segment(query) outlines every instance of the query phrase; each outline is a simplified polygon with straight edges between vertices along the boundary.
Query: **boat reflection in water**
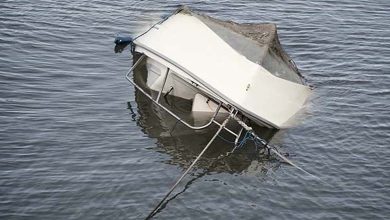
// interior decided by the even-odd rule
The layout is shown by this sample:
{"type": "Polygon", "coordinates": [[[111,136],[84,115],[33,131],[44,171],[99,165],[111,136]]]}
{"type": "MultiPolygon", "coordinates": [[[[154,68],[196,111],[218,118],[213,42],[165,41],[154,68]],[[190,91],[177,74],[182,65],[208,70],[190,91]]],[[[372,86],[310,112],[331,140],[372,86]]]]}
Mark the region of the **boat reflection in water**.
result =
{"type": "MultiPolygon", "coordinates": [[[[219,127],[214,124],[202,130],[194,130],[187,127],[173,117],[167,112],[158,106],[136,89],[135,92],[135,100],[138,107],[138,111],[137,124],[141,127],[143,132],[150,137],[157,139],[157,150],[170,155],[172,157],[165,163],[176,165],[186,168],[191,164],[196,156],[203,150],[205,146],[215,133],[219,127]]],[[[226,131],[222,131],[196,165],[196,168],[209,172],[248,173],[254,173],[255,174],[267,172],[271,168],[278,168],[279,162],[269,158],[264,150],[261,146],[256,147],[253,141],[249,140],[243,146],[227,157],[221,157],[234,148],[234,137],[226,131]]],[[[169,95],[161,96],[160,103],[183,119],[191,124],[201,125],[206,123],[212,117],[212,113],[195,114],[191,111],[192,101],[169,95]]],[[[142,64],[134,70],[134,81],[155,98],[157,93],[147,88],[146,83],[147,70],[145,64],[142,64]]],[[[263,138],[268,141],[275,137],[277,130],[263,127],[254,127],[257,133],[263,138]]],[[[232,119],[228,126],[234,131],[238,131],[239,127],[232,119]]],[[[226,116],[221,115],[218,119],[223,120],[226,116]]]]}

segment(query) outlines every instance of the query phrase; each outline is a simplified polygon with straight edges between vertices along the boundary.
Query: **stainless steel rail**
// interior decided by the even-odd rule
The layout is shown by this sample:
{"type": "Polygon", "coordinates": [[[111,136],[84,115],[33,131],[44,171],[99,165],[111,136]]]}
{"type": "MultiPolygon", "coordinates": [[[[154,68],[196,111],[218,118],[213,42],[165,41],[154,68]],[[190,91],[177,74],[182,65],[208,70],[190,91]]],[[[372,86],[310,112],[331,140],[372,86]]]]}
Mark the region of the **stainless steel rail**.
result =
{"type": "Polygon", "coordinates": [[[236,147],[243,130],[245,130],[256,139],[268,149],[274,153],[280,158],[290,165],[315,178],[319,179],[318,177],[310,173],[297,165],[278,152],[275,146],[271,146],[267,141],[255,134],[252,127],[249,126],[237,116],[238,111],[235,107],[231,106],[230,107],[229,115],[222,124],[218,123],[215,119],[221,107],[223,102],[219,99],[215,98],[219,103],[218,107],[210,121],[206,124],[201,126],[193,126],[187,123],[174,113],[168,109],[158,102],[164,88],[169,72],[169,67],[167,70],[163,85],[158,95],[157,99],[155,99],[144,90],[131,79],[130,75],[133,71],[141,62],[147,55],[143,54],[141,56],[130,69],[126,74],[126,79],[136,87],[140,91],[151,100],[160,107],[166,111],[173,117],[188,127],[196,130],[203,129],[209,126],[213,123],[217,124],[220,127],[218,131],[215,135],[217,135],[223,129],[227,131],[236,137],[235,142],[236,147]],[[238,134],[225,127],[227,122],[227,121],[230,118],[234,119],[242,128],[238,134]]]}
{"type": "MultiPolygon", "coordinates": [[[[143,54],[135,63],[125,75],[127,80],[146,96],[150,99],[156,104],[167,112],[173,117],[188,127],[192,129],[197,130],[203,129],[209,126],[213,123],[217,123],[219,126],[219,124],[215,119],[217,116],[222,106],[222,102],[220,100],[218,106],[212,117],[209,122],[204,125],[200,126],[193,126],[188,123],[182,119],[163,105],[159,103],[159,99],[164,88],[169,71],[169,67],[168,69],[161,89],[158,95],[157,99],[155,99],[142,88],[138,85],[131,79],[130,75],[133,71],[141,62],[141,61],[147,56],[143,54]]],[[[229,132],[229,133],[233,133],[237,138],[237,134],[226,128],[229,132]]]]}

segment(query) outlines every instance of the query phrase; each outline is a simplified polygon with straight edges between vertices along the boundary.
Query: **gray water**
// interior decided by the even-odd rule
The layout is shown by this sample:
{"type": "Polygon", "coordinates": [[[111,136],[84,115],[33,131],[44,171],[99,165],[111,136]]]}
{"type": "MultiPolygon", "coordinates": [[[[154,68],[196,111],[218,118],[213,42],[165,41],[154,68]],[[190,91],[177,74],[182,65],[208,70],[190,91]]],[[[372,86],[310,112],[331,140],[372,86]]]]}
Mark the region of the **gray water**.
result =
{"type": "Polygon", "coordinates": [[[322,180],[312,178],[304,173],[273,158],[252,157],[249,147],[209,167],[216,157],[230,149],[228,144],[219,140],[175,193],[175,197],[156,215],[156,219],[388,219],[390,215],[390,66],[390,2],[386,0],[309,1],[226,1],[100,1],[96,0],[64,1],[13,1],[1,0],[0,5],[0,219],[144,219],[172,184],[199,152],[211,136],[211,132],[194,133],[179,125],[173,129],[175,121],[146,101],[124,78],[124,74],[131,64],[129,49],[120,54],[113,53],[113,40],[116,33],[138,34],[183,3],[198,11],[217,18],[245,22],[273,22],[277,24],[282,45],[295,61],[311,85],[315,86],[313,97],[307,110],[308,116],[296,127],[276,133],[272,140],[281,145],[283,151],[291,154],[289,158],[322,180]],[[128,101],[135,114],[128,107],[128,101]]]}

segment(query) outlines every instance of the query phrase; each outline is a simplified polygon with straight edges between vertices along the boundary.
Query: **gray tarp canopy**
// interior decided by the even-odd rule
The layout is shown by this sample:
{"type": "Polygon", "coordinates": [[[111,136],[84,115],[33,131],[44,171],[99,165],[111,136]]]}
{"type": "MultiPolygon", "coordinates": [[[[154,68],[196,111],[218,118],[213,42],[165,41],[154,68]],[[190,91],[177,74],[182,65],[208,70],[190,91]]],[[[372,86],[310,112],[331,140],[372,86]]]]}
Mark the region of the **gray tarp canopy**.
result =
{"type": "Polygon", "coordinates": [[[298,83],[304,83],[304,80],[298,69],[293,61],[282,48],[278,37],[276,25],[271,23],[238,23],[231,21],[226,21],[220,20],[204,15],[199,14],[190,10],[189,8],[184,6],[177,10],[177,12],[190,14],[196,17],[202,21],[220,37],[233,48],[251,61],[259,64],[276,76],[298,83]]]}

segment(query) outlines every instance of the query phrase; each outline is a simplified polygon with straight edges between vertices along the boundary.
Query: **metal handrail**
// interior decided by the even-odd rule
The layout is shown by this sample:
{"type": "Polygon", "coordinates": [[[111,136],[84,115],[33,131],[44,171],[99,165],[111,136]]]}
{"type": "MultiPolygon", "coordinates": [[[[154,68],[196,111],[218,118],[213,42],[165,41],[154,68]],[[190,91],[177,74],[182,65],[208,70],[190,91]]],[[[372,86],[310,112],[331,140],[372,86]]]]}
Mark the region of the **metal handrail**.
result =
{"type": "Polygon", "coordinates": [[[163,84],[160,90],[156,99],[157,102],[159,102],[160,98],[165,86],[167,78],[168,78],[168,73],[169,75],[170,68],[167,68],[166,75],[165,73],[163,84]]]}
{"type": "MultiPolygon", "coordinates": [[[[212,117],[209,122],[204,125],[200,126],[193,126],[189,124],[174,113],[164,106],[158,102],[158,100],[164,87],[166,81],[165,77],[164,83],[160,92],[159,95],[156,100],[150,95],[142,88],[133,81],[130,77],[130,73],[134,72],[133,71],[141,62],[146,56],[147,55],[143,54],[141,56],[129,70],[126,74],[125,76],[127,80],[146,96],[153,101],[153,102],[166,111],[173,117],[188,127],[192,129],[197,130],[203,129],[211,125],[213,122],[218,124],[219,123],[215,121],[216,116],[218,115],[219,111],[222,106],[222,102],[220,101],[218,106],[212,117]]],[[[166,73],[168,74],[169,69],[166,73]]],[[[168,75],[164,76],[167,77],[167,76],[168,75]]]]}
{"type": "MultiPolygon", "coordinates": [[[[223,103],[220,100],[218,107],[215,112],[211,120],[206,124],[202,126],[193,126],[182,120],[181,118],[158,102],[158,100],[163,90],[166,81],[167,75],[165,76],[164,83],[162,87],[156,100],[152,96],[147,93],[139,86],[129,77],[130,73],[134,70],[145,57],[147,55],[143,54],[141,56],[126,74],[126,79],[131,83],[145,95],[160,107],[169,113],[173,117],[188,127],[197,130],[205,128],[211,125],[213,122],[220,126],[217,132],[196,159],[179,179],[164,198],[158,205],[150,214],[148,217],[153,215],[155,212],[174,189],[177,185],[184,177],[192,167],[199,159],[207,149],[210,145],[213,140],[217,137],[220,132],[224,129],[235,136],[236,136],[235,143],[235,147],[233,151],[239,146],[238,143],[240,137],[243,130],[245,130],[256,140],[263,144],[266,149],[270,152],[271,151],[284,161],[292,166],[313,177],[322,181],[320,178],[314,175],[297,165],[280,153],[278,151],[275,147],[270,145],[267,141],[255,134],[252,127],[248,126],[244,121],[237,117],[238,110],[233,107],[230,108],[229,116],[225,120],[222,124],[218,123],[215,119],[223,103]],[[225,127],[227,122],[230,118],[234,119],[242,128],[238,134],[225,127]]],[[[168,70],[166,74],[170,71],[168,70]]]]}

